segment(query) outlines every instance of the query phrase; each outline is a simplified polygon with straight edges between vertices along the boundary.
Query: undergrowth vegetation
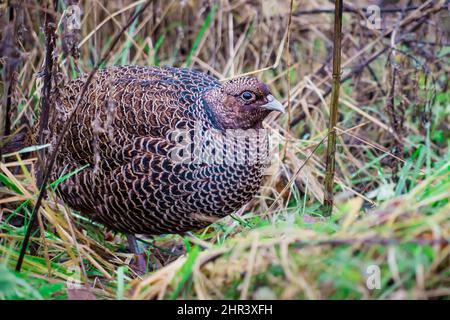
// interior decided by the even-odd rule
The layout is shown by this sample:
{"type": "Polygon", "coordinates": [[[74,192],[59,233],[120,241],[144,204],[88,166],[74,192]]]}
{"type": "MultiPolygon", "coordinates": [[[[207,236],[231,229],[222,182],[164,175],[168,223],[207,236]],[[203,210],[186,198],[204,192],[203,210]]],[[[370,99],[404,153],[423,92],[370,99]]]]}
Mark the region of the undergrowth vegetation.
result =
{"type": "MultiPolygon", "coordinates": [[[[37,150],[49,147],[42,145],[3,155],[0,168],[0,299],[179,299],[448,299],[450,295],[450,97],[449,85],[450,21],[446,1],[404,1],[382,14],[381,29],[369,28],[365,7],[371,2],[346,3],[343,19],[342,76],[337,133],[335,207],[330,218],[322,214],[326,138],[328,128],[333,26],[333,5],[327,1],[292,1],[257,1],[165,1],[155,0],[125,31],[106,64],[166,65],[192,67],[224,79],[250,73],[267,83],[271,91],[287,108],[287,114],[269,118],[264,125],[280,137],[280,166],[267,177],[256,199],[234,214],[190,235],[169,235],[141,238],[140,244],[145,251],[150,269],[143,275],[135,273],[125,237],[88,220],[62,202],[55,193],[55,186],[84,167],[50,182],[38,216],[39,228],[33,235],[31,250],[25,257],[21,273],[14,271],[33,206],[40,191],[35,177],[38,169],[37,150]]],[[[39,117],[42,80],[40,76],[45,56],[44,12],[49,12],[59,22],[67,5],[78,1],[57,1],[57,10],[41,1],[28,0],[1,5],[2,102],[5,137],[35,124],[39,117]]],[[[146,1],[97,1],[79,1],[83,13],[80,31],[72,30],[71,41],[79,45],[79,52],[68,52],[62,23],[57,23],[56,60],[57,86],[83,72],[88,74],[108,49],[114,37],[146,1]]]]}

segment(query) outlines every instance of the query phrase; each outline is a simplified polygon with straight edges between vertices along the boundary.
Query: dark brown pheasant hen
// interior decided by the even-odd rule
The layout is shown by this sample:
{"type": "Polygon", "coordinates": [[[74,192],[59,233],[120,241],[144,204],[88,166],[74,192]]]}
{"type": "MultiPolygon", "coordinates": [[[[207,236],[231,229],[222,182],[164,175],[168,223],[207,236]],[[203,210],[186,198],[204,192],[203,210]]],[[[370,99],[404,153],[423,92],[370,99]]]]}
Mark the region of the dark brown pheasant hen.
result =
{"type": "MultiPolygon", "coordinates": [[[[215,78],[189,69],[122,66],[107,68],[98,72],[89,87],[62,143],[53,174],[54,179],[83,166],[87,167],[62,183],[58,187],[59,194],[74,209],[114,230],[130,234],[148,234],[179,233],[201,228],[239,209],[251,199],[259,189],[267,161],[267,136],[261,133],[263,119],[273,110],[283,112],[283,106],[273,98],[265,84],[252,77],[240,77],[221,84],[215,78]]],[[[48,136],[49,143],[54,143],[74,107],[87,77],[83,76],[66,84],[55,98],[55,108],[48,136]]]]}

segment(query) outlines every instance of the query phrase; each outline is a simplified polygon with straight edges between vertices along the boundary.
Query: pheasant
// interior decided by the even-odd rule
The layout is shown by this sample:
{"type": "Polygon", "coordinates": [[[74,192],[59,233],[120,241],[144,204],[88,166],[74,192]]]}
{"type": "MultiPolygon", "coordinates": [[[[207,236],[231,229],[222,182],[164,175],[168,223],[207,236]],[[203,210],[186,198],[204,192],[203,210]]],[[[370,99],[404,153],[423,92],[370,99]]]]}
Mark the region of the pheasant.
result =
{"type": "MultiPolygon", "coordinates": [[[[88,88],[61,144],[52,175],[53,180],[82,166],[86,167],[58,185],[58,194],[73,209],[113,230],[128,234],[155,235],[169,233],[182,233],[202,228],[239,209],[253,198],[260,187],[267,162],[267,136],[262,129],[262,122],[271,111],[284,112],[283,105],[272,96],[265,84],[253,77],[240,77],[221,83],[213,77],[191,69],[164,67],[114,66],[98,71],[88,88]]],[[[87,76],[83,75],[65,84],[53,97],[54,108],[46,138],[50,144],[54,143],[74,108],[87,76]]]]}

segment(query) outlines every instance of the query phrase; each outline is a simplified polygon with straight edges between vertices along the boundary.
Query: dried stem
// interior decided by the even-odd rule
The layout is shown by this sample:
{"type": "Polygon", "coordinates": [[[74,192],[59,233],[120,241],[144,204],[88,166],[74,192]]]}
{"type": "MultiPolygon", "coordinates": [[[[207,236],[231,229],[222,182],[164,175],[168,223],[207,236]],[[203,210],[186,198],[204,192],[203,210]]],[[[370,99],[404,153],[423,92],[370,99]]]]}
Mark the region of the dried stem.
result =
{"type": "MultiPolygon", "coordinates": [[[[45,47],[46,49],[44,66],[43,71],[43,82],[42,93],[40,101],[40,113],[38,135],[38,144],[41,145],[45,144],[45,135],[48,129],[49,116],[51,112],[51,102],[52,82],[54,74],[54,54],[56,39],[56,16],[48,12],[50,11],[45,11],[44,29],[45,39],[45,47]]],[[[45,153],[43,149],[38,151],[38,167],[36,175],[36,181],[38,186],[42,189],[45,166],[45,153]]],[[[30,234],[34,233],[37,229],[37,223],[29,224],[30,234]]],[[[53,0],[53,9],[56,13],[58,5],[58,0],[53,0]]],[[[44,221],[39,221],[41,226],[41,231],[44,225],[44,221]]],[[[38,249],[34,245],[31,250],[34,252],[38,249]]],[[[47,2],[47,9],[49,9],[49,5],[47,2]]]]}
{"type": "Polygon", "coordinates": [[[336,131],[335,129],[337,122],[339,95],[341,71],[341,49],[342,27],[342,20],[343,0],[337,0],[335,3],[334,39],[333,50],[333,71],[332,75],[333,79],[332,88],[332,94],[330,106],[330,116],[327,145],[326,158],[325,189],[324,199],[325,211],[325,215],[329,216],[331,214],[333,206],[333,186],[335,170],[336,135],[336,131]]]}
{"type": "MultiPolygon", "coordinates": [[[[44,68],[43,73],[43,80],[42,95],[40,103],[40,116],[39,120],[38,143],[41,145],[45,143],[45,133],[48,129],[48,124],[51,105],[51,97],[53,73],[55,41],[56,41],[56,19],[55,15],[50,14],[46,11],[45,15],[44,30],[46,42],[45,45],[46,51],[44,68]]],[[[44,150],[43,149],[39,151],[39,168],[37,172],[37,177],[36,177],[38,186],[41,186],[44,172],[45,156],[44,150]]],[[[58,0],[53,1],[53,8],[56,12],[58,4],[58,0]]]]}
{"type": "MultiPolygon", "coordinates": [[[[288,21],[287,31],[286,52],[286,59],[288,68],[287,77],[287,115],[288,117],[286,127],[286,132],[288,132],[290,127],[292,110],[291,109],[291,72],[290,67],[291,69],[290,54],[290,35],[292,20],[293,0],[290,0],[290,11],[288,21]]],[[[288,133],[285,137],[285,142],[283,154],[283,159],[285,159],[288,146],[289,142],[288,133]]]]}

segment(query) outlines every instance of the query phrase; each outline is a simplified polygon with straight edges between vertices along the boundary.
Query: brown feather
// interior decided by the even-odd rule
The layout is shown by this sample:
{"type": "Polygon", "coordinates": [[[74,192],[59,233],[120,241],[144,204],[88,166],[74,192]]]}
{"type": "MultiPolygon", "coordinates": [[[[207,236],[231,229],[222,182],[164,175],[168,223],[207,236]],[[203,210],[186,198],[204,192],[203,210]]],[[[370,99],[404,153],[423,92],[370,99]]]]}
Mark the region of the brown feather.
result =
{"type": "MultiPolygon", "coordinates": [[[[224,147],[226,129],[259,129],[263,120],[270,111],[258,108],[265,103],[269,92],[266,86],[256,79],[247,77],[235,79],[222,85],[213,77],[188,69],[123,66],[107,68],[98,72],[81,101],[81,105],[62,143],[52,178],[55,179],[86,164],[90,166],[58,185],[59,194],[71,207],[92,219],[98,221],[115,230],[127,233],[149,234],[178,233],[201,228],[239,209],[257,193],[265,170],[266,150],[257,148],[251,138],[245,139],[235,151],[227,153],[227,161],[214,163],[198,161],[193,158],[182,163],[172,160],[171,153],[177,142],[172,139],[174,133],[183,130],[189,132],[189,137],[194,137],[197,128],[201,137],[210,136],[214,148],[224,147]],[[255,91],[255,100],[250,105],[238,96],[245,90],[255,91]],[[257,153],[256,161],[238,161],[246,158],[252,151],[257,153]]],[[[53,144],[73,108],[86,78],[86,75],[67,83],[54,100],[56,111],[51,116],[52,126],[46,140],[53,144]]],[[[258,137],[263,143],[267,142],[265,137],[258,137]]],[[[211,151],[211,157],[218,151],[211,151]]]]}

